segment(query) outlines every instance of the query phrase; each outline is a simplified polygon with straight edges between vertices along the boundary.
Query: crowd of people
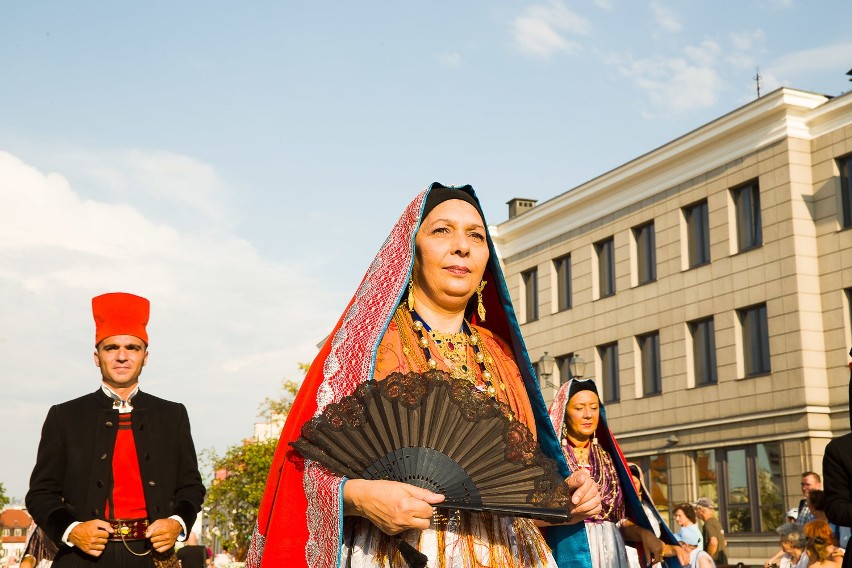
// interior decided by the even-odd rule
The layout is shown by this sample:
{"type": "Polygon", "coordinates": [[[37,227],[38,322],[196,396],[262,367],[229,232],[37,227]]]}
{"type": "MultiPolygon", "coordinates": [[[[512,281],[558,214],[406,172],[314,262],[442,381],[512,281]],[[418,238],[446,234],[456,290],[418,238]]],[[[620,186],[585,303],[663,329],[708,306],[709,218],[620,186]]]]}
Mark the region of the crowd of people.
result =
{"type": "MultiPolygon", "coordinates": [[[[727,541],[713,501],[706,496],[672,510],[679,530],[673,534],[658,512],[644,484],[641,469],[624,459],[593,380],[572,379],[564,384],[548,409],[545,405],[480,204],[472,188],[431,185],[407,206],[308,372],[282,431],[246,560],[247,568],[309,567],[635,568],[684,566],[710,568],[728,564],[727,541]],[[496,406],[535,450],[559,476],[548,495],[561,497],[562,522],[550,516],[497,514],[486,507],[479,510],[442,509],[443,494],[396,480],[342,477],[315,460],[306,460],[291,446],[309,420],[339,403],[366,382],[432,371],[443,373],[496,406]]],[[[102,379],[97,391],[52,407],[46,419],[26,501],[45,541],[54,544],[56,568],[107,566],[130,568],[221,567],[234,561],[227,548],[213,558],[190,531],[205,496],[185,407],[139,390],[139,377],[148,359],[149,300],[127,293],[108,293],[91,300],[96,326],[94,360],[102,379]]],[[[796,513],[796,522],[779,528],[781,551],[765,564],[794,568],[839,566],[849,534],[835,498],[823,493],[818,474],[807,472],[801,485],[805,496],[796,513]]],[[[826,471],[848,479],[850,452],[829,446],[826,456],[838,456],[826,471]]],[[[27,566],[42,566],[35,535],[27,566]]]]}

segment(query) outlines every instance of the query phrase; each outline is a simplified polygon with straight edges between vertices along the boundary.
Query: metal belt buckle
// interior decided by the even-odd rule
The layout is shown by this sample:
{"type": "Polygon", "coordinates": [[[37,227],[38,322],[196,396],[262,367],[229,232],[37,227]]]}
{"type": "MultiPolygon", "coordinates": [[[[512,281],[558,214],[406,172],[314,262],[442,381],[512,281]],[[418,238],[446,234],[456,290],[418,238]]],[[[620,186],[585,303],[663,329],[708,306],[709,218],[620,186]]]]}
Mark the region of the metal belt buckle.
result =
{"type": "Polygon", "coordinates": [[[119,521],[119,527],[118,529],[120,536],[124,537],[131,533],[132,531],[131,527],[123,522],[119,521]]]}

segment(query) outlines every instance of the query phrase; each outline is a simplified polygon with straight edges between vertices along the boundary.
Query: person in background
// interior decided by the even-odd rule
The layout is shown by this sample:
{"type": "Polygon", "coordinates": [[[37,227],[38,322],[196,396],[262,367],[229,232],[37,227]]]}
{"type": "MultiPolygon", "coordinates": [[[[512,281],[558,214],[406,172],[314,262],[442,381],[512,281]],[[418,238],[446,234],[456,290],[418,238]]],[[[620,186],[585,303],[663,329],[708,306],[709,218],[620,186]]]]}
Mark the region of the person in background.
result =
{"type": "Polygon", "coordinates": [[[713,501],[706,497],[701,497],[695,504],[695,510],[697,517],[703,520],[702,536],[704,541],[704,550],[710,554],[716,564],[727,564],[727,542],[720,522],[715,516],[715,511],[716,507],[713,501]]]}
{"type": "Polygon", "coordinates": [[[681,527],[685,527],[694,526],[699,533],[699,541],[698,545],[703,551],[704,547],[704,540],[697,524],[697,516],[694,507],[688,503],[680,503],[674,507],[674,518],[676,523],[681,527]]]}
{"type": "Polygon", "coordinates": [[[836,546],[831,528],[827,522],[822,520],[814,520],[805,525],[804,532],[807,542],[806,548],[809,559],[808,568],[841,568],[844,555],[844,550],[836,546]]]}
{"type": "Polygon", "coordinates": [[[797,508],[793,508],[788,510],[786,514],[787,522],[790,523],[795,523],[798,515],[798,510],[797,508]]]}
{"type": "Polygon", "coordinates": [[[28,530],[28,537],[26,547],[22,556],[20,564],[20,568],[45,568],[51,565],[57,551],[57,547],[44,533],[37,525],[33,522],[28,530]]]}
{"type": "Polygon", "coordinates": [[[801,526],[794,522],[790,522],[782,525],[775,530],[779,535],[780,552],[764,563],[764,568],[771,568],[776,565],[779,568],[806,568],[810,562],[806,551],[807,539],[801,526]]]}
{"type": "Polygon", "coordinates": [[[223,568],[229,565],[234,562],[234,558],[230,552],[228,547],[223,545],[222,550],[215,556],[213,560],[213,564],[215,568],[223,568]]]}
{"type": "Polygon", "coordinates": [[[833,533],[835,541],[839,547],[845,549],[850,537],[850,528],[837,525],[830,522],[825,513],[826,503],[825,491],[821,490],[816,489],[809,491],[808,500],[808,505],[816,520],[821,520],[829,523],[833,533]]]}
{"type": "Polygon", "coordinates": [[[207,564],[207,560],[209,556],[207,548],[198,544],[198,538],[195,532],[190,532],[185,545],[179,549],[176,554],[181,563],[181,568],[204,568],[207,564]]]}
{"type": "Polygon", "coordinates": [[[803,496],[798,505],[798,512],[796,522],[802,526],[815,519],[808,505],[807,497],[810,491],[815,489],[822,490],[822,482],[819,474],[811,471],[807,471],[802,474],[801,479],[801,488],[803,496]]]}
{"type": "Polygon", "coordinates": [[[675,536],[680,544],[689,554],[689,568],[716,568],[716,565],[712,558],[706,551],[702,550],[699,544],[702,538],[701,534],[696,525],[692,524],[687,526],[682,526],[675,536]]]}
{"type": "Polygon", "coordinates": [[[28,512],[59,549],[54,561],[55,568],[90,567],[96,560],[100,565],[127,568],[153,568],[153,555],[170,561],[176,541],[186,535],[200,508],[206,491],[198,467],[185,405],[156,397],[139,390],[139,379],[148,357],[148,324],[150,305],[147,299],[127,293],[109,293],[92,298],[92,310],[96,326],[94,364],[100,369],[101,383],[95,392],[51,407],[45,420],[26,499],[28,512]]]}

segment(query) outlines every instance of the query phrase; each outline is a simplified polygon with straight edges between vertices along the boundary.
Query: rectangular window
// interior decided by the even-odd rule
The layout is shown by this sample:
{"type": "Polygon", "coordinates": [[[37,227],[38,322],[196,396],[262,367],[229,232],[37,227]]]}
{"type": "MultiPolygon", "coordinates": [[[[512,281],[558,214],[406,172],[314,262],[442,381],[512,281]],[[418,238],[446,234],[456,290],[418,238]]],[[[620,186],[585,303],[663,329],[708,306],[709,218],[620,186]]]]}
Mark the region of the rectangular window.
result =
{"type": "Polygon", "coordinates": [[[843,228],[852,227],[852,155],[837,160],[840,174],[841,190],[841,222],[843,228]]]}
{"type": "Polygon", "coordinates": [[[692,342],[695,384],[700,385],[717,384],[715,336],[713,317],[688,323],[692,338],[692,342]]]}
{"type": "Polygon", "coordinates": [[[568,255],[554,260],[554,268],[556,275],[557,297],[557,309],[561,311],[572,307],[571,267],[571,257],[568,255]]]}
{"type": "Polygon", "coordinates": [[[559,384],[560,386],[571,379],[571,374],[569,365],[572,357],[573,357],[573,352],[568,354],[556,357],[556,367],[559,373],[559,384]]]}
{"type": "Polygon", "coordinates": [[[768,323],[766,303],[738,310],[739,317],[742,330],[742,338],[745,376],[751,376],[765,374],[771,371],[770,361],[768,323]]]}
{"type": "Polygon", "coordinates": [[[659,394],[662,392],[659,335],[658,331],[644,335],[638,336],[637,340],[641,354],[643,393],[646,396],[659,394]]]}
{"type": "Polygon", "coordinates": [[[538,319],[538,286],[537,269],[535,268],[522,272],[525,294],[526,322],[531,322],[538,319]]]}
{"type": "Polygon", "coordinates": [[[736,214],[738,251],[742,252],[760,246],[762,242],[762,228],[759,187],[756,182],[731,190],[736,214]]]}
{"type": "Polygon", "coordinates": [[[664,454],[658,454],[631,460],[628,456],[628,461],[632,461],[638,465],[642,472],[644,485],[654,503],[655,507],[664,521],[671,525],[671,511],[670,507],[671,499],[669,480],[669,469],[668,456],[664,454]]]}
{"type": "Polygon", "coordinates": [[[636,245],[637,263],[637,271],[638,283],[642,284],[656,280],[656,268],[655,237],[654,222],[633,229],[633,232],[636,245]]]}
{"type": "Polygon", "coordinates": [[[595,244],[595,248],[598,259],[598,271],[599,295],[601,298],[613,295],[616,293],[615,280],[614,239],[610,238],[595,244]]]}
{"type": "Polygon", "coordinates": [[[705,264],[710,262],[710,248],[709,229],[708,206],[706,200],[684,208],[683,212],[687,228],[689,267],[691,268],[705,264]]]}
{"type": "Polygon", "coordinates": [[[699,497],[708,497],[719,505],[719,519],[727,533],[747,533],[772,532],[783,523],[785,514],[780,444],[776,442],[768,442],[739,447],[696,451],[696,468],[698,479],[699,497]]]}
{"type": "Polygon", "coordinates": [[[604,390],[603,397],[605,403],[616,402],[620,401],[620,387],[618,363],[618,347],[617,342],[598,347],[599,356],[601,363],[601,373],[602,383],[604,390]]]}

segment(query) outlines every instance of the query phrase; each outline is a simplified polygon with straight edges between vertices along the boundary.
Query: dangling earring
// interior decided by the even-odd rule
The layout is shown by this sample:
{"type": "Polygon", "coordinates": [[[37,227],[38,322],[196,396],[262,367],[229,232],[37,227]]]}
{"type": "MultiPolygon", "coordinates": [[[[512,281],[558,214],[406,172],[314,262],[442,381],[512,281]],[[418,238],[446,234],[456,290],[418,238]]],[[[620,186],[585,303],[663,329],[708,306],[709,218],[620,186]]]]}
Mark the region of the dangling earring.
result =
{"type": "Polygon", "coordinates": [[[482,280],[478,286],[476,290],[477,295],[478,299],[477,306],[477,315],[481,321],[485,321],[486,317],[486,311],[483,302],[482,296],[482,292],[484,288],[487,283],[487,281],[482,280]]]}
{"type": "Polygon", "coordinates": [[[592,444],[597,445],[598,445],[598,440],[596,434],[596,432],[593,432],[592,443],[592,444]]]}
{"type": "Polygon", "coordinates": [[[410,278],[408,285],[408,293],[406,302],[408,310],[412,313],[414,311],[415,301],[413,293],[413,278],[410,278]]]}

